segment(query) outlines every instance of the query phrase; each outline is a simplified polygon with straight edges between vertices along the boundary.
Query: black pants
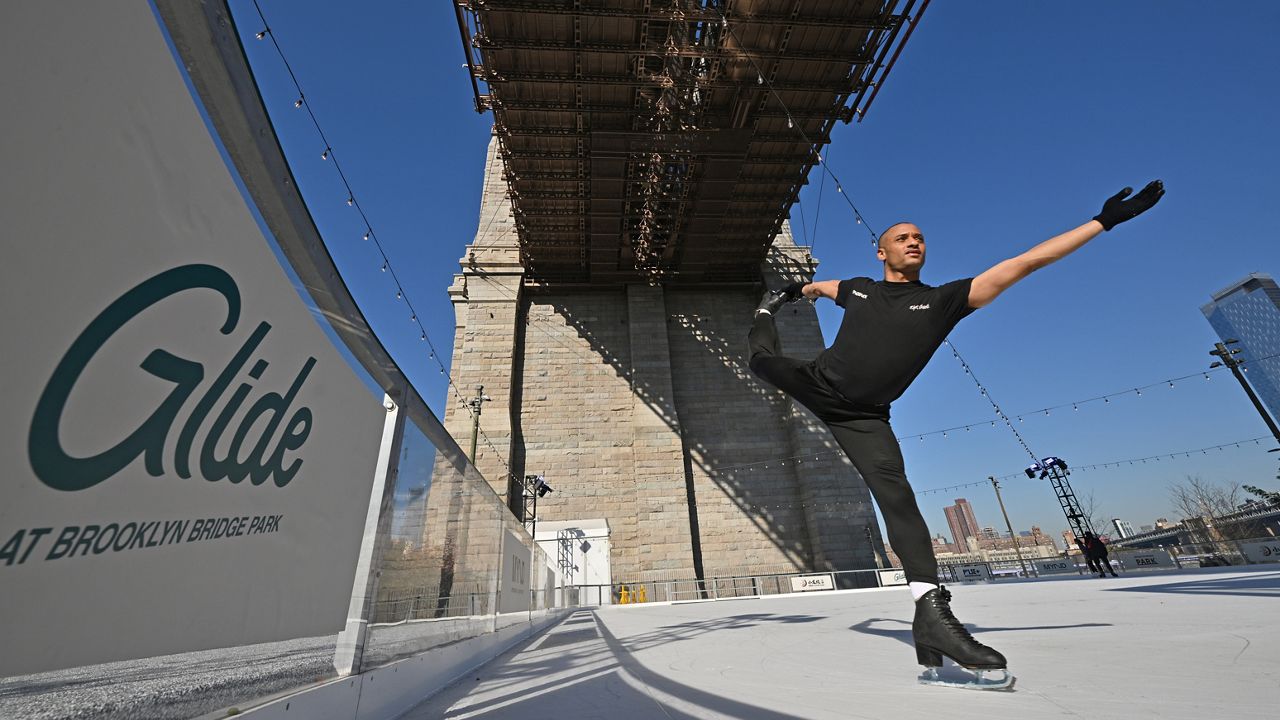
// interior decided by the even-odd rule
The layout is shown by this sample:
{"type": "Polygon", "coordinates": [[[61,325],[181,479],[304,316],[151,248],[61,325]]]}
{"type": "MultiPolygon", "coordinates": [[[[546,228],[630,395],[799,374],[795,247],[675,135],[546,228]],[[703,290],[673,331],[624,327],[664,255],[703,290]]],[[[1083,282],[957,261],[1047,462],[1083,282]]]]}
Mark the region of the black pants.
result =
{"type": "Polygon", "coordinates": [[[748,337],[750,369],[757,375],[804,405],[826,424],[838,443],[865,481],[883,516],[891,545],[903,564],[906,578],[910,582],[938,583],[937,566],[928,529],[907,479],[900,449],[889,422],[888,406],[859,405],[844,398],[830,385],[812,361],[802,361],[778,355],[779,343],[773,317],[766,313],[757,313],[748,337]]]}
{"type": "Polygon", "coordinates": [[[1105,575],[1108,571],[1113,576],[1118,577],[1111,565],[1108,558],[1095,556],[1092,563],[1096,564],[1099,574],[1105,575]]]}

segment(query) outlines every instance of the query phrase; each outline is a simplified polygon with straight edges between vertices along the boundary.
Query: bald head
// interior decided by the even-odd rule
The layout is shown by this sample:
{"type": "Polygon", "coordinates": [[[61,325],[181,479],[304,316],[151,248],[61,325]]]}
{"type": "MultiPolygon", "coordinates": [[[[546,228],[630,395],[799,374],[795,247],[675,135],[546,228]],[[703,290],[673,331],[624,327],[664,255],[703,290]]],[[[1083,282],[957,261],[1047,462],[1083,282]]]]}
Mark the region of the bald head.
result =
{"type": "Polygon", "coordinates": [[[890,226],[879,235],[877,247],[882,249],[888,239],[895,236],[895,233],[900,235],[905,232],[910,232],[911,229],[919,230],[919,228],[912,223],[905,221],[901,221],[890,226]]]}
{"type": "Polygon", "coordinates": [[[878,237],[877,258],[884,263],[886,280],[898,281],[907,280],[914,281],[919,279],[919,274],[925,259],[925,245],[923,233],[914,223],[901,222],[893,224],[878,237]]]}

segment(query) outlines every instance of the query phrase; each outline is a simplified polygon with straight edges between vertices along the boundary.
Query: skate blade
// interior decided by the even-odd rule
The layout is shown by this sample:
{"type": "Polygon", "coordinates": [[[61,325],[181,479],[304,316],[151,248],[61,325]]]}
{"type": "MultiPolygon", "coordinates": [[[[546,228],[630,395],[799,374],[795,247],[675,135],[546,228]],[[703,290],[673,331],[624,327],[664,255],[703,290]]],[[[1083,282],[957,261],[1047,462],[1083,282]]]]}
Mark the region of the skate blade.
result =
{"type": "Polygon", "coordinates": [[[1017,679],[1009,673],[1007,669],[995,670],[975,670],[968,681],[958,681],[945,679],[938,675],[936,668],[929,668],[918,677],[920,684],[974,690],[1011,690],[1017,679]],[[993,673],[1001,673],[1000,677],[986,677],[988,672],[993,673]]]}

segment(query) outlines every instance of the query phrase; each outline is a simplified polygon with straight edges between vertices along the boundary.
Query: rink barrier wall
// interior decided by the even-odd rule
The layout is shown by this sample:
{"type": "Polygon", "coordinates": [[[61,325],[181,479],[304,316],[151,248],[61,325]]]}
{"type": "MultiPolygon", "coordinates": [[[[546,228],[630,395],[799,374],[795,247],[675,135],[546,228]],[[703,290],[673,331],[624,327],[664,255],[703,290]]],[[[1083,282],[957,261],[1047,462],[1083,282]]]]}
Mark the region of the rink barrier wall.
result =
{"type": "MultiPolygon", "coordinates": [[[[369,670],[358,675],[337,679],[319,686],[292,693],[240,713],[236,716],[264,720],[382,720],[399,716],[503,653],[534,637],[563,620],[571,611],[565,610],[544,617],[533,623],[508,627],[369,670]]],[[[222,714],[210,714],[209,719],[226,716],[222,714]]]]}
{"type": "MultiPolygon", "coordinates": [[[[27,592],[17,603],[47,631],[43,645],[62,653],[36,663],[16,651],[0,684],[0,717],[41,717],[52,707],[93,707],[95,689],[109,684],[116,695],[101,717],[218,717],[270,710],[298,717],[383,718],[397,714],[467,671],[563,618],[566,603],[552,562],[467,457],[375,336],[329,255],[275,134],[226,1],[135,0],[68,13],[31,0],[13,5],[14,22],[0,28],[1,44],[37,68],[86,67],[128,83],[96,83],[92,94],[75,86],[94,74],[54,72],[43,87],[19,83],[16,98],[60,98],[73,122],[37,125],[14,136],[34,150],[13,156],[28,162],[40,148],[74,148],[101,136],[98,152],[61,152],[49,168],[96,189],[103,197],[40,181],[25,214],[13,213],[19,229],[38,213],[63,214],[69,237],[113,261],[99,262],[87,252],[72,253],[93,276],[91,284],[78,282],[44,330],[28,322],[30,354],[62,349],[101,309],[73,304],[87,294],[111,298],[167,268],[208,256],[254,282],[239,282],[247,319],[271,298],[272,336],[307,339],[286,350],[318,357],[315,373],[341,372],[342,391],[325,402],[364,403],[363,414],[347,413],[346,434],[364,442],[359,454],[332,438],[307,463],[308,470],[348,489],[339,509],[320,504],[283,506],[291,518],[344,514],[343,548],[333,550],[281,531],[279,547],[297,562],[273,561],[274,576],[240,583],[212,576],[210,563],[159,564],[189,547],[207,554],[245,539],[212,535],[208,542],[149,551],[156,576],[128,586],[123,576],[101,582],[94,593],[27,592]],[[103,596],[144,599],[166,584],[177,590],[203,590],[212,603],[286,608],[198,635],[200,606],[173,602],[138,631],[99,620],[93,634],[58,636],[88,611],[60,610],[54,600],[89,604],[103,596]],[[223,259],[233,238],[253,262],[223,259]],[[47,29],[37,44],[23,40],[33,26],[47,29]],[[101,226],[92,244],[82,235],[95,218],[101,226]],[[270,593],[283,589],[300,596],[278,604],[270,593]],[[236,668],[236,682],[227,683],[227,667],[236,668]]],[[[273,500],[307,486],[276,484],[172,482],[171,501],[209,513],[222,505],[192,501],[179,494],[226,492],[273,500]]],[[[193,342],[222,337],[194,322],[140,327],[131,346],[184,349],[193,342]]],[[[114,360],[95,369],[104,388],[139,377],[138,367],[114,360]]],[[[61,265],[17,256],[11,265],[38,282],[61,265]]],[[[191,380],[194,397],[212,396],[213,371],[191,380]]],[[[123,497],[150,485],[111,480],[103,485],[123,497]]],[[[41,488],[29,482],[17,491],[32,498],[27,516],[37,514],[41,488]]],[[[28,404],[16,398],[7,418],[29,424],[28,404]]],[[[27,631],[8,614],[0,620],[1,637],[27,631]]],[[[34,254],[56,247],[35,236],[23,252],[34,254]]],[[[20,563],[15,561],[0,589],[16,587],[20,563]]],[[[247,515],[228,495],[224,515],[247,515]]],[[[26,430],[9,429],[8,441],[27,438],[26,430]]],[[[80,503],[84,512],[104,510],[103,503],[80,503]]],[[[65,566],[99,560],[96,556],[61,561],[65,566]]],[[[112,423],[99,422],[94,432],[114,431],[112,423]]],[[[275,556],[242,558],[260,565],[275,556]]],[[[258,380],[266,361],[247,373],[258,380]]],[[[25,452],[5,453],[18,462],[25,452]]]]}

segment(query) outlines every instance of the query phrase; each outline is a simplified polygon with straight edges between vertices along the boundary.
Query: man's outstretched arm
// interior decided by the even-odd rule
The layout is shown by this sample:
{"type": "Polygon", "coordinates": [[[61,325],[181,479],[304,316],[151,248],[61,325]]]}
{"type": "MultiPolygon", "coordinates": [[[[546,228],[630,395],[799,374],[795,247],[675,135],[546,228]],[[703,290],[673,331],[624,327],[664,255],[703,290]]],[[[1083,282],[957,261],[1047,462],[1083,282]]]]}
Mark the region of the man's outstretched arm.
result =
{"type": "Polygon", "coordinates": [[[837,298],[840,280],[831,280],[807,283],[803,282],[792,283],[774,292],[786,296],[788,301],[793,301],[803,297],[814,300],[824,297],[833,300],[837,298]]]}
{"type": "Polygon", "coordinates": [[[1133,218],[1155,205],[1164,193],[1163,182],[1155,179],[1130,199],[1124,199],[1132,192],[1132,188],[1126,188],[1106,201],[1102,211],[1089,222],[1043,242],[1026,252],[997,264],[972,280],[968,298],[969,307],[980,308],[989,304],[1004,291],[1033,272],[1063,258],[1081,247],[1105,230],[1109,230],[1117,224],[1133,218]]]}
{"type": "Polygon", "coordinates": [[[803,285],[800,293],[805,297],[811,299],[825,298],[835,300],[837,296],[840,280],[830,280],[814,282],[803,285]]]}

